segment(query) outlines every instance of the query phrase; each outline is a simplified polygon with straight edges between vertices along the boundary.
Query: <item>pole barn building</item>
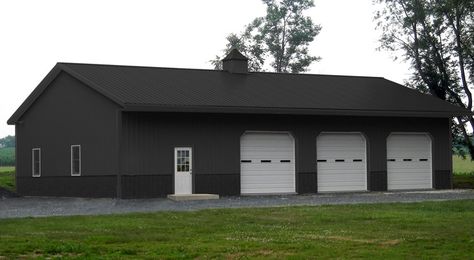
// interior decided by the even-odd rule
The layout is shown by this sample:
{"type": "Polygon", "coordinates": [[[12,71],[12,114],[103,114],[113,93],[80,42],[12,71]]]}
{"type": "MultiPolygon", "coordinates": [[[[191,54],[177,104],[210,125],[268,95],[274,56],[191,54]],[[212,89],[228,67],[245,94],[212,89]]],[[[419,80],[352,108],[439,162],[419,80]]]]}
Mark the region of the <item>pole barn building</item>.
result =
{"type": "Polygon", "coordinates": [[[16,126],[17,148],[17,190],[21,195],[41,196],[109,197],[132,198],[157,197],[172,194],[210,193],[222,195],[316,193],[321,192],[405,190],[409,189],[448,189],[452,187],[452,168],[450,123],[453,116],[468,115],[469,111],[382,78],[366,77],[248,72],[246,58],[234,49],[223,61],[223,70],[209,70],[58,63],[7,122],[16,126]]]}

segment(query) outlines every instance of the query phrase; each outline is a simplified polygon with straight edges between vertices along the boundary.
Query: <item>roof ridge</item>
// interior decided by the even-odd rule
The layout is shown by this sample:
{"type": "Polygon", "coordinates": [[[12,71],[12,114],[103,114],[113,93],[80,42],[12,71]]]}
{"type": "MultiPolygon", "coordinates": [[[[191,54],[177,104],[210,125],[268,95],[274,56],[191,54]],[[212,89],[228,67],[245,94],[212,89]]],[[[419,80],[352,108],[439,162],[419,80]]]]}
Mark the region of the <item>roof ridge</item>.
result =
{"type": "MultiPolygon", "coordinates": [[[[226,72],[223,70],[208,69],[194,68],[166,67],[147,66],[137,65],[132,65],[110,64],[87,63],[63,62],[58,62],[58,64],[67,65],[74,65],[97,66],[112,67],[135,68],[159,69],[174,70],[185,70],[198,71],[219,72],[226,72]]],[[[287,73],[281,72],[261,71],[256,72],[249,72],[249,74],[267,74],[295,76],[295,75],[312,76],[316,76],[339,77],[362,78],[370,78],[383,79],[388,80],[383,77],[379,76],[353,75],[329,74],[305,73],[287,73]]]]}
{"type": "Polygon", "coordinates": [[[352,75],[331,74],[327,74],[307,73],[291,73],[277,72],[265,71],[262,71],[258,72],[249,72],[250,74],[255,73],[269,74],[288,75],[292,75],[297,76],[295,75],[312,76],[319,76],[338,77],[342,77],[361,78],[372,78],[383,79],[388,80],[383,77],[379,76],[378,76],[352,75]]]}
{"type": "Polygon", "coordinates": [[[132,68],[142,68],[157,69],[178,70],[188,70],[205,71],[220,72],[224,72],[223,70],[207,69],[191,68],[187,68],[167,67],[158,67],[152,66],[132,65],[111,64],[106,64],[86,63],[65,62],[58,62],[58,64],[66,65],[78,65],[99,66],[117,67],[132,68]]]}

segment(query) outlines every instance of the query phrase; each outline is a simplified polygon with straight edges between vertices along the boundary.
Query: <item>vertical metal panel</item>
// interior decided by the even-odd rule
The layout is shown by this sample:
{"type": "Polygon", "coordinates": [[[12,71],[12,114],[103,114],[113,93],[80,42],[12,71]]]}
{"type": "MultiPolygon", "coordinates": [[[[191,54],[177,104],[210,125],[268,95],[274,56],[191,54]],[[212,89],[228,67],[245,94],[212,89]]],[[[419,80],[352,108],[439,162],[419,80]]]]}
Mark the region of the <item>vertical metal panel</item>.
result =
{"type": "Polygon", "coordinates": [[[452,147],[451,124],[451,119],[444,119],[437,122],[438,124],[431,133],[433,141],[433,155],[434,183],[434,188],[439,189],[448,189],[452,188],[452,147]]]}
{"type": "Polygon", "coordinates": [[[173,192],[173,148],[179,146],[191,146],[194,152],[194,182],[195,192],[208,193],[218,193],[222,195],[238,195],[240,191],[240,136],[246,131],[290,131],[295,139],[296,153],[296,187],[299,194],[317,192],[316,147],[316,137],[321,131],[360,132],[365,135],[368,143],[368,181],[370,190],[386,190],[386,138],[390,132],[429,132],[433,139],[433,169],[435,173],[435,188],[451,188],[451,170],[449,120],[444,118],[413,118],[273,115],[239,114],[167,113],[155,113],[125,112],[117,117],[118,106],[63,72],[57,77],[16,126],[17,146],[17,171],[18,189],[20,193],[32,195],[79,196],[117,196],[109,192],[123,189],[124,197],[147,197],[162,196],[173,192]],[[81,177],[70,177],[70,144],[81,144],[83,155],[83,173],[81,177]],[[42,147],[42,177],[37,181],[31,179],[31,147],[42,147]],[[123,174],[122,178],[115,178],[119,172],[123,174]]]}
{"type": "Polygon", "coordinates": [[[122,175],[121,187],[122,191],[122,198],[144,198],[163,197],[173,192],[172,187],[172,183],[171,176],[161,175],[122,175]]]}
{"type": "Polygon", "coordinates": [[[16,126],[17,146],[17,164],[18,192],[26,195],[35,190],[39,192],[35,195],[74,196],[85,196],[89,197],[102,196],[116,196],[109,193],[108,180],[105,176],[111,176],[115,182],[117,165],[116,142],[116,105],[63,71],[52,83],[23,116],[16,126]],[[82,149],[82,176],[71,176],[70,169],[70,148],[71,144],[80,144],[82,149]],[[40,147],[42,152],[42,175],[38,178],[31,179],[31,151],[32,147],[40,147]],[[94,185],[93,176],[97,177],[97,183],[105,183],[106,187],[102,188],[98,185],[94,185]],[[89,188],[82,184],[90,184],[89,188]],[[53,177],[58,177],[56,182],[53,177]]]}
{"type": "MultiPolygon", "coordinates": [[[[449,164],[449,141],[446,132],[447,123],[446,119],[408,118],[345,117],[265,115],[231,115],[187,113],[152,113],[124,112],[123,121],[123,145],[122,160],[124,173],[131,175],[165,175],[172,179],[173,174],[173,148],[177,146],[192,146],[194,150],[194,180],[195,192],[208,193],[218,193],[222,195],[238,195],[240,190],[240,136],[246,131],[287,131],[292,133],[296,142],[297,193],[316,193],[316,136],[323,131],[354,131],[363,133],[367,140],[368,190],[387,190],[386,155],[386,138],[391,131],[410,131],[429,132],[437,143],[434,160],[445,160],[434,165],[434,170],[446,171],[449,164]]],[[[172,181],[167,185],[173,186],[172,181]]]]}
{"type": "Polygon", "coordinates": [[[296,143],[296,191],[301,194],[308,193],[317,193],[317,171],[315,162],[316,154],[316,149],[314,144],[316,139],[316,136],[320,133],[310,126],[314,124],[312,123],[308,125],[303,124],[299,123],[292,123],[295,127],[294,136],[296,143]]]}
{"type": "Polygon", "coordinates": [[[368,145],[367,146],[368,179],[368,189],[372,191],[383,191],[387,190],[387,172],[386,151],[387,153],[386,144],[386,138],[389,134],[389,130],[379,126],[379,129],[370,129],[365,133],[368,145]]]}
{"type": "Polygon", "coordinates": [[[195,193],[204,193],[219,194],[223,196],[227,196],[236,195],[240,194],[240,174],[200,174],[196,175],[195,182],[195,193]]]}
{"type": "Polygon", "coordinates": [[[83,176],[79,177],[63,176],[43,176],[39,178],[21,177],[17,177],[17,192],[24,196],[48,196],[71,197],[115,197],[116,183],[116,176],[108,175],[103,176],[95,175],[93,176],[83,176]]]}

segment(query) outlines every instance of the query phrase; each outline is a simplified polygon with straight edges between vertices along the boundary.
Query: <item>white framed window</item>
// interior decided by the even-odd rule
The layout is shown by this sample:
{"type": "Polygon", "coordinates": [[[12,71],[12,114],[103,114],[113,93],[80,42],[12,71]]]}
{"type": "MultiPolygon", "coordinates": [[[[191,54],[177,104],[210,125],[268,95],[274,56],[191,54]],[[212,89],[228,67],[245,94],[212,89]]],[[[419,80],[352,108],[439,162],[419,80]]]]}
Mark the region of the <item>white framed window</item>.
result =
{"type": "Polygon", "coordinates": [[[81,176],[81,145],[71,145],[71,176],[81,176]]]}
{"type": "Polygon", "coordinates": [[[39,148],[33,148],[32,151],[32,177],[40,177],[41,175],[41,149],[39,148]]]}

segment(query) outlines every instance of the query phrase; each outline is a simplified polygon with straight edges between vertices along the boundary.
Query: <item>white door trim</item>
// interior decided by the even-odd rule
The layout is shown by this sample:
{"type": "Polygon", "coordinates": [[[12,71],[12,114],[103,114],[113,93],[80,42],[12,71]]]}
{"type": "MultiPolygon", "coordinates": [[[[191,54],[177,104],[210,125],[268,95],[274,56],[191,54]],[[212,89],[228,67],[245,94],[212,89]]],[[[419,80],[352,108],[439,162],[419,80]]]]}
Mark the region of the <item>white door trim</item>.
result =
{"type": "Polygon", "coordinates": [[[174,147],[174,162],[173,160],[174,167],[174,194],[193,194],[193,177],[192,173],[193,169],[193,162],[192,147],[174,147]],[[187,152],[187,155],[182,155],[178,158],[178,151],[187,152]],[[178,159],[181,159],[181,164],[178,164],[178,159]]]}

